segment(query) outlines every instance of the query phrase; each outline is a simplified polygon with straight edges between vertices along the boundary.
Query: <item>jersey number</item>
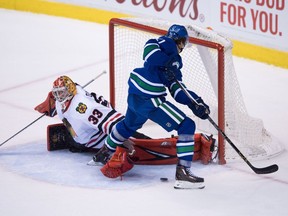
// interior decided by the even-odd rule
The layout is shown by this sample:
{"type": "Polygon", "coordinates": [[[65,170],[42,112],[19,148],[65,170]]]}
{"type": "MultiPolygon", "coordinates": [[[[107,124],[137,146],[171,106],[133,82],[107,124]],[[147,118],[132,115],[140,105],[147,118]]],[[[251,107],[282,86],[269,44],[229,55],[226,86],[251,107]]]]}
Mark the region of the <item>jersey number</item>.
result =
{"type": "Polygon", "coordinates": [[[91,123],[92,121],[92,124],[97,124],[99,120],[99,117],[100,119],[103,115],[103,113],[96,109],[94,109],[92,113],[93,114],[89,116],[88,119],[91,123]]]}

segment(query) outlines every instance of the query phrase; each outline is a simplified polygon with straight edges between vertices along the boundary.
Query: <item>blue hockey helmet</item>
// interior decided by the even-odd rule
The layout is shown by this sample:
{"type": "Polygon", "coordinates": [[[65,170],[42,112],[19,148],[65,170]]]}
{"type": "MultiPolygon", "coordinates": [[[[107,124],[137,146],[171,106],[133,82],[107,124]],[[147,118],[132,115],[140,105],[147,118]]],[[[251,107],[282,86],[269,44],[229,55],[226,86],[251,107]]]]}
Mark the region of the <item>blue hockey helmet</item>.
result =
{"type": "Polygon", "coordinates": [[[166,36],[174,40],[177,44],[181,42],[183,42],[184,45],[186,45],[189,39],[188,33],[186,28],[185,27],[181,25],[173,24],[168,30],[166,36]]]}

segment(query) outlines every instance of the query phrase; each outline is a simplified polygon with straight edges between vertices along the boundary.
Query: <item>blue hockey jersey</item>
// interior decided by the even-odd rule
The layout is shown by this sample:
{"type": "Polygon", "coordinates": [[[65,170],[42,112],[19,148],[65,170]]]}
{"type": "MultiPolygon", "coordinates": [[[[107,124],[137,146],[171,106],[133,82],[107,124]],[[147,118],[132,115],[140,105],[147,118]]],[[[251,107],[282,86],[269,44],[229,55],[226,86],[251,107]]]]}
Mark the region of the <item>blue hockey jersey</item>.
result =
{"type": "MultiPolygon", "coordinates": [[[[180,103],[187,105],[191,104],[190,100],[181,89],[179,85],[176,82],[167,80],[164,74],[164,69],[173,66],[173,71],[177,80],[186,88],[184,83],[182,83],[182,76],[181,69],[183,66],[182,59],[178,52],[176,44],[172,39],[165,36],[162,36],[157,39],[151,39],[147,41],[144,47],[143,57],[144,63],[143,67],[134,69],[130,74],[130,77],[128,81],[129,88],[128,93],[142,96],[146,98],[152,98],[159,97],[167,95],[166,90],[168,88],[170,93],[175,100],[180,103]]],[[[200,97],[193,91],[186,89],[194,99],[196,100],[200,97]]]]}
{"type": "Polygon", "coordinates": [[[163,36],[157,39],[151,39],[147,41],[144,47],[143,57],[144,63],[144,67],[134,69],[131,73],[128,83],[129,87],[129,93],[133,94],[142,95],[148,97],[155,97],[162,96],[166,95],[166,87],[169,87],[171,84],[166,79],[164,75],[164,69],[170,66],[172,61],[177,69],[172,69],[175,74],[176,78],[180,81],[182,80],[182,74],[180,70],[183,66],[181,57],[178,53],[177,49],[176,44],[172,39],[165,36],[163,36]]]}

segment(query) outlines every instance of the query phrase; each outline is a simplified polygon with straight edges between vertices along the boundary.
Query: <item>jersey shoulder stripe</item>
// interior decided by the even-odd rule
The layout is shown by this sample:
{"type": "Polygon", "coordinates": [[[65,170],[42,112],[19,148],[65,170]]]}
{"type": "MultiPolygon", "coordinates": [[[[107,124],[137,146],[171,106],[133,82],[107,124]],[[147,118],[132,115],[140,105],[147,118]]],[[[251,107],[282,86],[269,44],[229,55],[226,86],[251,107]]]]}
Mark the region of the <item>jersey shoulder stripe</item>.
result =
{"type": "Polygon", "coordinates": [[[160,51],[160,47],[157,40],[155,39],[151,39],[147,41],[144,47],[143,56],[143,60],[146,60],[148,57],[149,56],[153,53],[157,51],[160,51]]]}
{"type": "Polygon", "coordinates": [[[161,51],[159,45],[156,43],[151,43],[147,44],[144,48],[143,57],[144,62],[145,61],[154,53],[158,51],[161,51]]]}

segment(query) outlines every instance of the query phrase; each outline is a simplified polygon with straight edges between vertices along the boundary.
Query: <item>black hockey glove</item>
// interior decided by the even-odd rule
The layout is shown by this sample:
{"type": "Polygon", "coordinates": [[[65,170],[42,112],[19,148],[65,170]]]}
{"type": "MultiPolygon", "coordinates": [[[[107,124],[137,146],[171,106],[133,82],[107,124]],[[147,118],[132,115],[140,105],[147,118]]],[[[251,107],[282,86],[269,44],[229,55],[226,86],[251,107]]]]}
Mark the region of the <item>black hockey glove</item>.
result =
{"type": "Polygon", "coordinates": [[[174,81],[176,79],[174,71],[168,68],[164,67],[162,67],[161,70],[164,76],[165,80],[167,80],[169,82],[174,81]]]}
{"type": "Polygon", "coordinates": [[[161,67],[160,70],[163,71],[164,76],[167,81],[170,82],[174,81],[176,78],[177,71],[178,71],[180,67],[180,63],[174,58],[172,58],[164,65],[166,66],[161,67]]]}
{"type": "Polygon", "coordinates": [[[204,103],[204,101],[200,98],[202,97],[200,97],[196,99],[197,105],[196,103],[192,103],[188,105],[188,106],[196,116],[204,120],[207,119],[210,113],[210,110],[208,105],[204,103]]]}

